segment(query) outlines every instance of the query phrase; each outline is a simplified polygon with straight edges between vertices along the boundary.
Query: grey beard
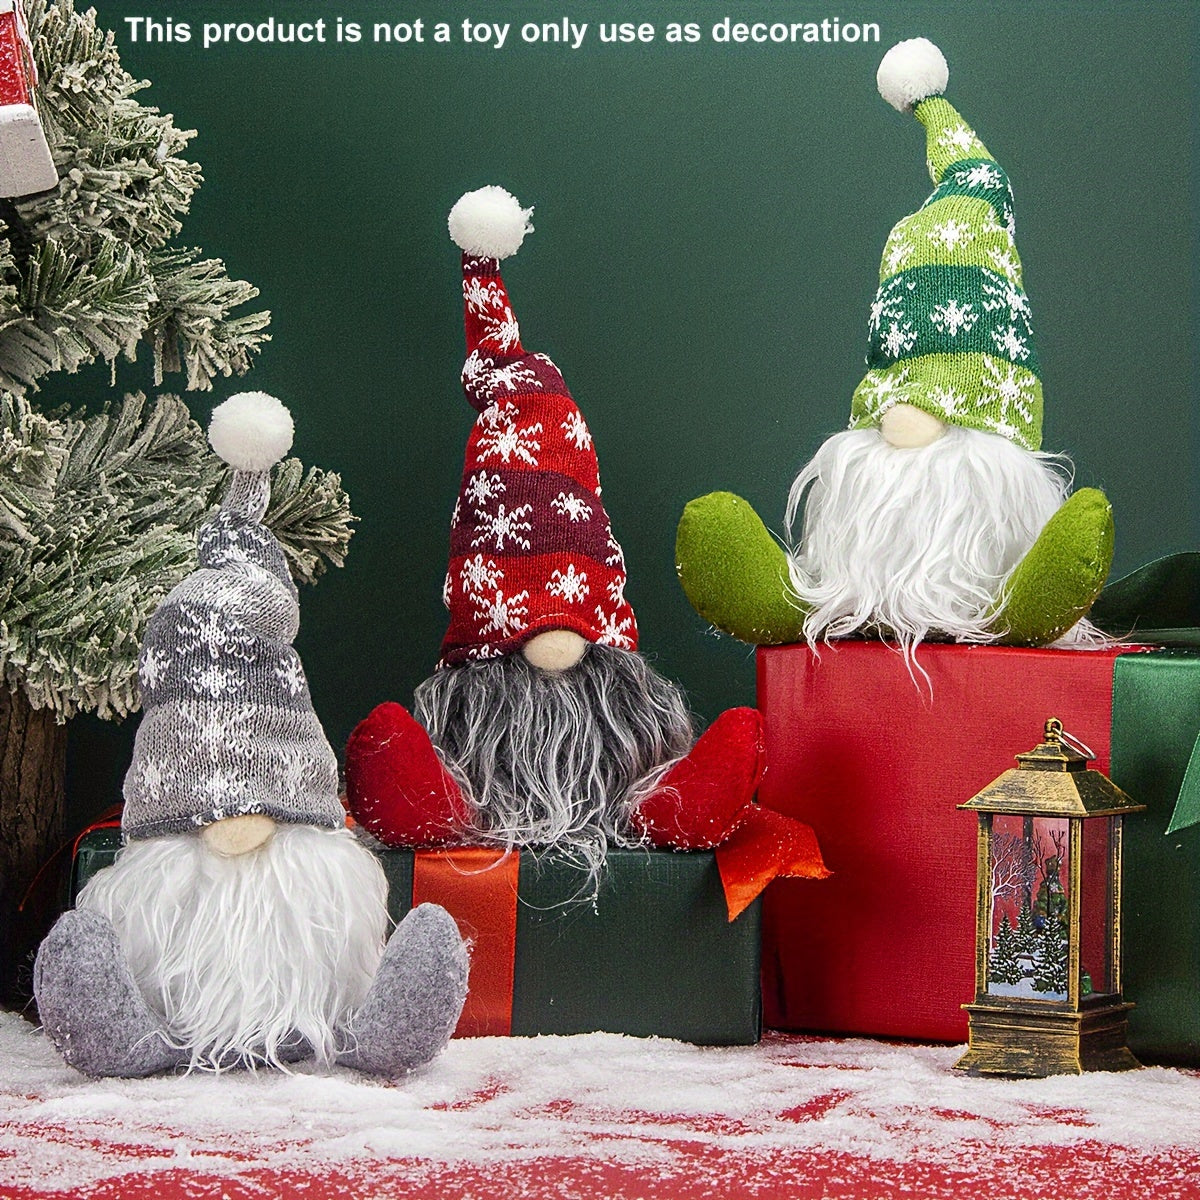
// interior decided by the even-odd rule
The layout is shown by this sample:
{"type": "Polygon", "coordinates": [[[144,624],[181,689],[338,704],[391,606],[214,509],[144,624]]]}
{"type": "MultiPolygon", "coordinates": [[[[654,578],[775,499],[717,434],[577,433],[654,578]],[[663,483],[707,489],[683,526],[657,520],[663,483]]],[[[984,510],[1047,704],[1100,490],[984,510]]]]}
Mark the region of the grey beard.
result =
{"type": "Polygon", "coordinates": [[[693,723],[680,689],[657,673],[639,654],[618,648],[592,645],[578,664],[561,674],[532,667],[520,653],[440,670],[419,685],[414,694],[414,711],[476,812],[481,841],[506,847],[551,847],[587,872],[593,895],[609,845],[636,845],[643,841],[630,825],[631,813],[668,766],[687,753],[694,741],[693,723]]]}

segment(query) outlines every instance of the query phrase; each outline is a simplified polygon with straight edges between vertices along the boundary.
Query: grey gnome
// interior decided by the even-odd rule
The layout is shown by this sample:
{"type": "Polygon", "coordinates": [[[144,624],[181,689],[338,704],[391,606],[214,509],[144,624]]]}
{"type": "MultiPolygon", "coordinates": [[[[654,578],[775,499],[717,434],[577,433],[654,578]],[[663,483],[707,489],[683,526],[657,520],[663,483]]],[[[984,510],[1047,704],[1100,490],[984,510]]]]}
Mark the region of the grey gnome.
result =
{"type": "Polygon", "coordinates": [[[387,883],[377,857],[348,829],[338,795],[337,762],[312,705],[303,667],[293,644],[299,621],[298,595],[281,547],[262,521],[270,494],[270,468],[291,448],[293,420],[280,401],[261,393],[241,393],[216,408],[208,431],[213,449],[233,468],[226,500],[198,536],[198,567],[165,598],[148,624],[138,665],[144,712],[125,782],[121,849],[113,865],[94,876],[40,946],[35,968],[35,996],[43,1028],[66,1062],[87,1075],[134,1077],[175,1070],[284,1065],[310,1058],[393,1079],[431,1060],[444,1048],[460,1016],[467,988],[467,948],[447,911],[428,903],[413,909],[388,938],[387,883]]]}

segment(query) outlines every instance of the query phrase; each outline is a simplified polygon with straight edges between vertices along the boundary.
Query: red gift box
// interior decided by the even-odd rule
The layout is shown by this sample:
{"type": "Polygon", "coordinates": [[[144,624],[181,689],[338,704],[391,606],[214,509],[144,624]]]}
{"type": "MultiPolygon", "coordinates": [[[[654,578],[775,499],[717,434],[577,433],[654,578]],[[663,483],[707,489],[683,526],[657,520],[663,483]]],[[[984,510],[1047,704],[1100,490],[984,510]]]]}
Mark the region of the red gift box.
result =
{"type": "Polygon", "coordinates": [[[816,889],[780,879],[766,892],[763,933],[764,1022],[768,1027],[952,1041],[965,1041],[968,1021],[960,1006],[974,996],[977,819],[956,808],[990,783],[1042,738],[1044,720],[1054,715],[1095,753],[1094,768],[1109,770],[1114,658],[1137,647],[1076,651],[940,644],[921,645],[912,675],[902,655],[884,643],[846,640],[813,651],[803,644],[758,650],[758,705],[764,716],[768,769],[759,793],[760,803],[813,825],[833,876],[816,889]]]}

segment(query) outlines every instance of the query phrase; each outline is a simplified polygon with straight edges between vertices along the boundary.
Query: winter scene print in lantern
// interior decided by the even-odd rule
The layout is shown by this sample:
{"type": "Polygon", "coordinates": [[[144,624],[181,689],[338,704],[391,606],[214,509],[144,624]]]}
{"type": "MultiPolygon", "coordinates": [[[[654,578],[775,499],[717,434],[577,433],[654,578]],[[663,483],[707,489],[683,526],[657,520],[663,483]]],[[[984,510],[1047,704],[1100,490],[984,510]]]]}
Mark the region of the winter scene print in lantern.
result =
{"type": "Polygon", "coordinates": [[[956,1067],[969,1073],[1032,1076],[1134,1068],[1139,1065],[1125,1046],[1128,1004],[1121,995],[1121,830],[1124,814],[1144,809],[1099,772],[1086,769],[1090,754],[1053,719],[1046,721],[1044,741],[1029,753],[1017,755],[1018,765],[959,808],[979,813],[976,996],[968,1006],[970,1046],[956,1067]]]}

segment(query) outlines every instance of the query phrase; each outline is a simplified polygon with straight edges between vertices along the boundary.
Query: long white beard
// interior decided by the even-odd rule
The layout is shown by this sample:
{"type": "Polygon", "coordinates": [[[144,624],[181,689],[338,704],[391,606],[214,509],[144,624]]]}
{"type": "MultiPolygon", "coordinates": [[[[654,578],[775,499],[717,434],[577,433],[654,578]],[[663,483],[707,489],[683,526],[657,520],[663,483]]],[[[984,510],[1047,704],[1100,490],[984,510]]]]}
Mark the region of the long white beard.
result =
{"type": "Polygon", "coordinates": [[[310,1051],[326,1064],[345,1046],[345,1024],[366,995],[381,958],[387,927],[387,881],[377,860],[349,831],[281,824],[262,848],[230,859],[212,854],[196,833],[134,841],[124,847],[111,867],[98,873],[81,892],[77,906],[100,912],[113,923],[135,978],[151,1007],[164,1018],[172,1044],[191,1053],[191,1067],[218,1070],[231,1066],[282,1065],[310,1051]]]}
{"type": "MultiPolygon", "coordinates": [[[[992,433],[954,427],[928,446],[911,449],[893,448],[876,429],[846,431],[830,437],[797,476],[788,495],[787,522],[790,541],[796,513],[804,498],[803,534],[789,556],[791,584],[808,611],[803,630],[809,642],[866,631],[897,640],[906,655],[930,635],[965,642],[995,642],[1004,632],[993,628],[993,616],[1007,579],[1070,491],[1071,468],[1061,457],[1030,452],[992,433]]],[[[1091,645],[1103,640],[1089,623],[1081,621],[1056,644],[1091,645]]]]}

